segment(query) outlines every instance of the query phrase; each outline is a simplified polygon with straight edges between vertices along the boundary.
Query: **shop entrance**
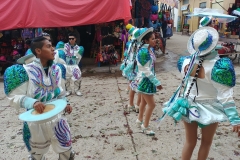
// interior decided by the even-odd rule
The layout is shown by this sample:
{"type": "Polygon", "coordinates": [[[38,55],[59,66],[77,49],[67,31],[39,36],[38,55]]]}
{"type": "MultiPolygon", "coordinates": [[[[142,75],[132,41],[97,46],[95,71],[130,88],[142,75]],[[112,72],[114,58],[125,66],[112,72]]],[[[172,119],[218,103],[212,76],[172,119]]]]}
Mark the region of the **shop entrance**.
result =
{"type": "Polygon", "coordinates": [[[84,52],[83,57],[90,58],[91,56],[91,51],[94,39],[95,33],[95,25],[88,25],[84,26],[80,26],[76,27],[76,28],[80,35],[80,46],[83,46],[84,48],[84,52]]]}

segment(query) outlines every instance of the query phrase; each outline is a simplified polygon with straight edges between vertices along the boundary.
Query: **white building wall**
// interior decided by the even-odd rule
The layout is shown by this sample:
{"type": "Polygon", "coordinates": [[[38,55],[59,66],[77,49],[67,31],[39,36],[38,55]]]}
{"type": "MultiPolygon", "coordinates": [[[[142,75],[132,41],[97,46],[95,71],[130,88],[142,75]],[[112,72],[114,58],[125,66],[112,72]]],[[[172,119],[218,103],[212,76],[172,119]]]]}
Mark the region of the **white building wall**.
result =
{"type": "Polygon", "coordinates": [[[174,8],[174,27],[177,31],[178,19],[178,9],[174,8]]]}

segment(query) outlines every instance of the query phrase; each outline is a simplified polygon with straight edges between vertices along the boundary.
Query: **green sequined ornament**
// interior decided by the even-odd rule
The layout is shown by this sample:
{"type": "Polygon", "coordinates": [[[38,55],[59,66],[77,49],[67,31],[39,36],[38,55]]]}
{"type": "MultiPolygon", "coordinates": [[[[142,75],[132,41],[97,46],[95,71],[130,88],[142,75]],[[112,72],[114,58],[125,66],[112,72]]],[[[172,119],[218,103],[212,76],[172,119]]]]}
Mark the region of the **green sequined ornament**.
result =
{"type": "Polygon", "coordinates": [[[21,85],[25,82],[26,82],[30,79],[29,78],[26,71],[22,65],[20,65],[16,64],[18,65],[14,65],[6,69],[5,73],[4,74],[4,90],[6,95],[10,94],[11,90],[12,91],[21,85]]]}

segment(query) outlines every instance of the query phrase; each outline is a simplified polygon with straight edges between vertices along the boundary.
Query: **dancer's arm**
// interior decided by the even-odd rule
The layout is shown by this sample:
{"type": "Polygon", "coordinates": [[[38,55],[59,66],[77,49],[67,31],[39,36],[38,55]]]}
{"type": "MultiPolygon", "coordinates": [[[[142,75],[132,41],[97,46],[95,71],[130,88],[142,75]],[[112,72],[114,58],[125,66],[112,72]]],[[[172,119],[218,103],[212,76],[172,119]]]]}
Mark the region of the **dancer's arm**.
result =
{"type": "Polygon", "coordinates": [[[217,98],[222,105],[223,105],[223,109],[229,120],[232,125],[239,125],[240,123],[240,118],[238,113],[236,107],[235,103],[233,99],[233,88],[235,85],[235,81],[236,81],[234,68],[232,63],[230,59],[226,58],[220,58],[215,64],[212,70],[211,77],[212,82],[214,86],[217,90],[217,98]]]}
{"type": "Polygon", "coordinates": [[[10,101],[10,106],[11,106],[17,109],[24,108],[28,109],[32,109],[34,104],[34,103],[38,100],[28,96],[26,96],[28,87],[29,78],[26,71],[22,65],[14,65],[8,68],[7,68],[4,74],[4,90],[7,97],[10,101]]]}

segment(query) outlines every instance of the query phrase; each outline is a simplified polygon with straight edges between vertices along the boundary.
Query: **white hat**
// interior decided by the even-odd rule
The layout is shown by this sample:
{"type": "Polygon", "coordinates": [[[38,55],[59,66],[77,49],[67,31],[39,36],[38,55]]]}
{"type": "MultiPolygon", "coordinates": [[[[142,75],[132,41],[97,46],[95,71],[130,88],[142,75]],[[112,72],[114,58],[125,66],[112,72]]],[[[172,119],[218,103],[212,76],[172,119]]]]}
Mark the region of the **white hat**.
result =
{"type": "Polygon", "coordinates": [[[149,27],[151,28],[143,28],[139,29],[138,33],[139,35],[137,39],[138,42],[141,42],[142,39],[147,33],[152,32],[153,32],[153,27],[149,27]]]}
{"type": "Polygon", "coordinates": [[[200,21],[199,28],[202,27],[206,26],[211,22],[212,18],[212,16],[207,16],[203,17],[200,21]]]}
{"type": "Polygon", "coordinates": [[[219,39],[219,35],[217,31],[214,28],[210,27],[202,27],[194,32],[189,39],[187,44],[187,48],[189,53],[192,54],[197,53],[195,52],[200,51],[199,56],[203,56],[208,54],[209,53],[215,48],[217,44],[219,39]]]}
{"type": "Polygon", "coordinates": [[[17,62],[19,64],[27,64],[33,62],[36,58],[36,56],[32,53],[31,49],[28,49],[24,56],[18,59],[17,62]]]}
{"type": "Polygon", "coordinates": [[[131,40],[136,40],[139,36],[138,31],[139,33],[139,28],[134,28],[134,31],[133,29],[131,40]]]}

